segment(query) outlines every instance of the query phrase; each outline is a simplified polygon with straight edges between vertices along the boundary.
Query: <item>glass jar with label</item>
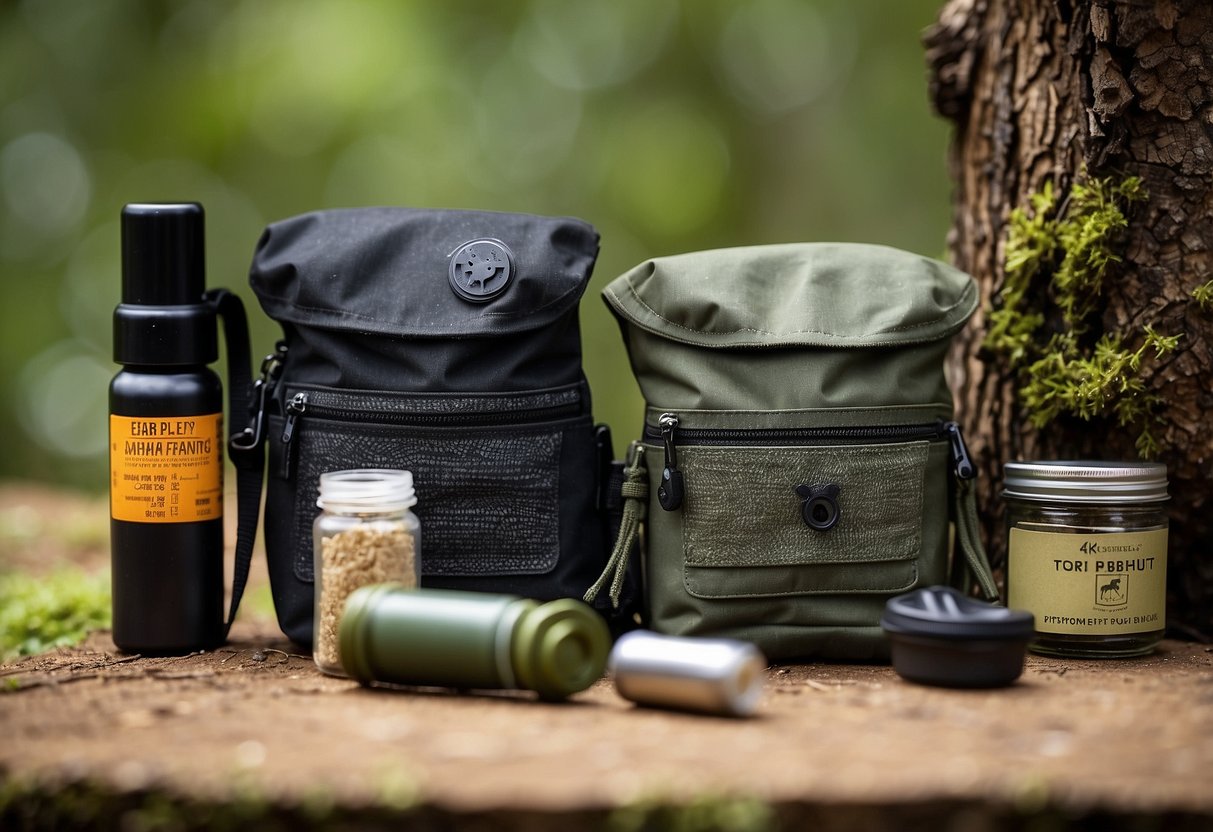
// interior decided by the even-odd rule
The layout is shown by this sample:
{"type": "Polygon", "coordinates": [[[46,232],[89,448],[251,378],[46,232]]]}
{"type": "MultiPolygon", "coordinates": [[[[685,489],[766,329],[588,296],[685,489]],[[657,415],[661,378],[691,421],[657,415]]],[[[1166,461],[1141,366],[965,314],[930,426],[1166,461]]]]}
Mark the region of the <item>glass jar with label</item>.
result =
{"type": "Polygon", "coordinates": [[[314,595],[313,656],[319,669],[331,675],[345,675],[339,650],[339,630],[347,599],[354,591],[364,586],[389,582],[413,588],[418,587],[420,572],[420,523],[410,509],[416,502],[412,476],[408,471],[377,469],[357,469],[324,473],[320,476],[318,506],[322,509],[313,526],[314,552],[314,595]]]}
{"type": "Polygon", "coordinates": [[[1008,607],[1027,609],[1035,615],[1036,637],[1030,648],[1037,653],[1078,657],[1127,657],[1150,653],[1164,636],[1165,620],[1168,517],[1164,509],[1168,499],[1166,467],[1160,463],[1080,461],[1034,461],[1006,463],[1003,494],[1007,508],[1008,547],[1007,562],[1008,607]]]}

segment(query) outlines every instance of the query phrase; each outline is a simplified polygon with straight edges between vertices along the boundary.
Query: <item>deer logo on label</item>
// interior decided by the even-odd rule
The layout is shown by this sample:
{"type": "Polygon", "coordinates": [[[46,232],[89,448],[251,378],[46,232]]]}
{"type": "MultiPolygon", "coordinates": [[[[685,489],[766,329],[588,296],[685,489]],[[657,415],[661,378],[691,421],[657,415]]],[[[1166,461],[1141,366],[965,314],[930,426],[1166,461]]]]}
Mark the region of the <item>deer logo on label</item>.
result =
{"type": "Polygon", "coordinates": [[[1128,574],[1105,574],[1096,574],[1096,606],[1117,607],[1127,604],[1128,574]]]}

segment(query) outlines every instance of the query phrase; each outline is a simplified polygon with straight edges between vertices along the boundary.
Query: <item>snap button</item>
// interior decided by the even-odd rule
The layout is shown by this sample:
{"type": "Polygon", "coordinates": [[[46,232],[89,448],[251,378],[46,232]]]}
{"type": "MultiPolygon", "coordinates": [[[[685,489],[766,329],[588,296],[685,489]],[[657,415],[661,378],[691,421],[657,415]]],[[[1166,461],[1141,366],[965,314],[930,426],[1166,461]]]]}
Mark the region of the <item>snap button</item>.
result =
{"type": "Polygon", "coordinates": [[[827,531],[835,526],[839,519],[840,513],[837,498],[840,493],[840,486],[830,483],[825,485],[813,486],[803,484],[796,486],[795,491],[802,501],[801,510],[802,519],[809,527],[819,531],[827,531]]]}
{"type": "Polygon", "coordinates": [[[490,238],[471,240],[461,245],[450,257],[448,272],[449,283],[454,292],[465,300],[475,303],[488,302],[503,293],[509,285],[515,273],[514,255],[502,241],[490,238]]]}

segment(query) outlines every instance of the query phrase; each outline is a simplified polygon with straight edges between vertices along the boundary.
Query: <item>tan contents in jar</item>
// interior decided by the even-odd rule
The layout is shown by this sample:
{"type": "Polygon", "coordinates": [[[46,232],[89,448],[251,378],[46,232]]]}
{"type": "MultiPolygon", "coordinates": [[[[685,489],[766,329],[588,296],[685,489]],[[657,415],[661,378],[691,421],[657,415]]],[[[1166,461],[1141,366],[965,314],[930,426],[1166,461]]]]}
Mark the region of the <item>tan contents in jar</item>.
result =
{"type": "Polygon", "coordinates": [[[369,527],[357,527],[321,539],[322,567],[318,630],[314,648],[316,661],[324,667],[340,668],[338,632],[346,601],[350,594],[363,586],[387,582],[398,582],[408,586],[416,586],[413,534],[400,529],[380,530],[369,527]]]}

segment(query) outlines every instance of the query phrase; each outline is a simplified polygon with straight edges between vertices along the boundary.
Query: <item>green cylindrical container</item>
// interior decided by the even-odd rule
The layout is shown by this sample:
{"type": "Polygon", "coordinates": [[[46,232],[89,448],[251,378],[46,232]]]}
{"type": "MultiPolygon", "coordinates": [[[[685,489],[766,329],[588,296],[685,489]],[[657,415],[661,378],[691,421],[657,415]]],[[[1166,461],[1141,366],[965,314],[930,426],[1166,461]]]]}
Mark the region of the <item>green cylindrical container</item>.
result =
{"type": "Polygon", "coordinates": [[[524,689],[536,691],[543,699],[558,700],[585,689],[602,676],[611,642],[605,623],[590,607],[572,598],[543,603],[512,596],[433,589],[411,589],[391,583],[360,588],[349,597],[339,633],[341,662],[349,676],[366,685],[373,682],[444,686],[467,689],[524,689]]]}

